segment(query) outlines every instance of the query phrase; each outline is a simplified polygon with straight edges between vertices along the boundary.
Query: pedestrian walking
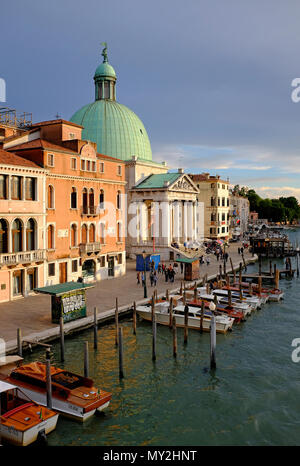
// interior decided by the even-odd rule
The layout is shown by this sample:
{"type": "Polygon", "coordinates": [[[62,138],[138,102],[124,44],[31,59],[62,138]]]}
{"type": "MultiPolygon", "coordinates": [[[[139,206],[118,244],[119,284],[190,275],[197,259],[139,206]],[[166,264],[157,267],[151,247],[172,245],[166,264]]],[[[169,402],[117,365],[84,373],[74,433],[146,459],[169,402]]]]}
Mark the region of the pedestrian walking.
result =
{"type": "Polygon", "coordinates": [[[156,287],[157,286],[158,276],[156,272],[155,270],[153,278],[154,286],[156,287]]]}
{"type": "Polygon", "coordinates": [[[242,253],[241,252],[241,248],[239,246],[238,248],[238,254],[242,253]]]}
{"type": "Polygon", "coordinates": [[[183,264],[181,261],[180,265],[181,273],[183,273],[183,264]]]}
{"type": "Polygon", "coordinates": [[[153,286],[154,282],[154,275],[152,270],[151,269],[150,276],[150,280],[151,288],[153,286]]]}
{"type": "Polygon", "coordinates": [[[140,279],[141,275],[140,277],[140,272],[137,272],[137,285],[141,284],[140,283],[140,279]]]}
{"type": "Polygon", "coordinates": [[[166,267],[164,271],[165,277],[165,282],[168,282],[169,274],[169,272],[167,268],[166,267]]]}
{"type": "Polygon", "coordinates": [[[208,257],[206,257],[206,261],[207,267],[210,263],[210,258],[208,257]]]}

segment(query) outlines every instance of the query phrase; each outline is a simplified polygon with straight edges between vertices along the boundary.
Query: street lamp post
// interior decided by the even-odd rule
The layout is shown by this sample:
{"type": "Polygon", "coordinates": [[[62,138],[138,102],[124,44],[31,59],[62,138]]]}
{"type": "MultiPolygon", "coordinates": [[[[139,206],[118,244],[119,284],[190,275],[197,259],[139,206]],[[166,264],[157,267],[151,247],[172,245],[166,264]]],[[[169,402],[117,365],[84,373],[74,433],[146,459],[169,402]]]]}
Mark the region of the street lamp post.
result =
{"type": "Polygon", "coordinates": [[[144,260],[144,298],[147,298],[147,293],[146,276],[146,259],[147,255],[145,251],[144,250],[142,255],[144,260]]]}
{"type": "Polygon", "coordinates": [[[224,250],[223,254],[224,268],[224,276],[226,276],[226,261],[225,254],[226,248],[225,250],[226,244],[224,241],[224,250]]]}

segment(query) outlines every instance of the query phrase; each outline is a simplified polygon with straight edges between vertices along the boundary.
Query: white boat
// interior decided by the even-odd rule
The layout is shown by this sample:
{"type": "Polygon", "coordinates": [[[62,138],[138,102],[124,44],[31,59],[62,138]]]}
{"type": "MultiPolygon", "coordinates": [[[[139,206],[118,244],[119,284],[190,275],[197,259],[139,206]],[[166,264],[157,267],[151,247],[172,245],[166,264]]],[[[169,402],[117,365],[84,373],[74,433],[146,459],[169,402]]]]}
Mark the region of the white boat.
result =
{"type": "MultiPolygon", "coordinates": [[[[232,299],[232,303],[231,304],[233,308],[242,312],[243,312],[244,316],[245,317],[246,317],[252,313],[253,307],[245,302],[241,302],[238,300],[232,299]]],[[[215,297],[213,294],[208,294],[206,293],[206,288],[203,288],[204,291],[199,293],[201,298],[207,301],[214,301],[215,297]]],[[[228,298],[224,297],[217,296],[217,301],[221,304],[227,304],[228,306],[228,298]]]]}
{"type": "Polygon", "coordinates": [[[45,439],[46,435],[53,431],[56,427],[57,421],[59,415],[55,412],[39,405],[27,397],[25,393],[16,386],[0,380],[0,398],[1,406],[0,427],[1,439],[5,442],[20,446],[26,446],[34,442],[40,437],[45,439]]]}
{"type": "MultiPolygon", "coordinates": [[[[239,293],[231,291],[231,296],[232,300],[236,300],[238,302],[245,302],[251,306],[253,310],[255,310],[261,308],[262,304],[262,300],[258,297],[243,297],[241,300],[239,293]]],[[[211,292],[215,295],[228,298],[228,290],[218,289],[214,290],[211,292]]]]}
{"type": "MultiPolygon", "coordinates": [[[[159,303],[155,305],[155,310],[156,322],[163,325],[169,325],[169,303],[159,303]]],[[[188,316],[188,328],[200,330],[200,325],[201,309],[190,306],[188,316]]],[[[231,330],[234,322],[234,318],[223,316],[216,316],[216,331],[219,333],[225,333],[229,330],[231,330]]],[[[179,305],[173,309],[173,316],[176,320],[176,326],[180,327],[184,327],[184,310],[185,306],[179,305]]],[[[152,321],[152,311],[150,306],[138,306],[136,309],[139,316],[148,321],[152,321]]],[[[203,319],[203,331],[210,331],[210,325],[211,319],[206,314],[203,319]]]]}

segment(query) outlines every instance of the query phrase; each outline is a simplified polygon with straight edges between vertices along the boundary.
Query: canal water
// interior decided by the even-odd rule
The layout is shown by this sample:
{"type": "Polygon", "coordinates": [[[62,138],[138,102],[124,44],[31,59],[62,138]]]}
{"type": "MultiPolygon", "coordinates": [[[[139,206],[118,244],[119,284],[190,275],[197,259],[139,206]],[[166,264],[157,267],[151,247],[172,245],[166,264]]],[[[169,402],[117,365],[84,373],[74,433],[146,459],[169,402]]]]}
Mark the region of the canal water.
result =
{"type": "MultiPolygon", "coordinates": [[[[300,435],[300,364],[292,361],[292,340],[300,337],[300,278],[280,280],[280,287],[286,292],[282,303],[267,303],[261,310],[253,312],[246,322],[235,326],[232,332],[225,335],[217,334],[217,370],[213,373],[209,370],[210,334],[190,330],[187,347],[183,342],[183,330],[178,328],[178,357],[174,359],[172,353],[172,333],[167,327],[157,326],[157,361],[152,363],[152,341],[151,324],[139,321],[135,337],[132,332],[132,321],[122,320],[124,338],[124,367],[125,377],[120,383],[118,369],[118,353],[115,346],[115,330],[113,325],[107,325],[98,329],[99,351],[93,350],[93,332],[90,330],[65,340],[65,368],[83,374],[84,341],[89,341],[90,377],[95,380],[95,385],[114,393],[108,410],[82,424],[60,416],[56,431],[48,436],[49,445],[106,445],[185,446],[220,445],[298,445],[300,435]]],[[[44,351],[36,351],[26,357],[26,361],[44,359],[44,351]]],[[[54,344],[52,362],[62,366],[59,360],[59,345],[54,344]]],[[[300,232],[289,232],[290,238],[300,244],[300,232]]],[[[283,258],[275,261],[279,269],[284,267],[283,258]]],[[[269,270],[269,261],[263,261],[263,270],[269,270]]],[[[257,264],[248,266],[248,272],[257,270],[257,264]]]]}

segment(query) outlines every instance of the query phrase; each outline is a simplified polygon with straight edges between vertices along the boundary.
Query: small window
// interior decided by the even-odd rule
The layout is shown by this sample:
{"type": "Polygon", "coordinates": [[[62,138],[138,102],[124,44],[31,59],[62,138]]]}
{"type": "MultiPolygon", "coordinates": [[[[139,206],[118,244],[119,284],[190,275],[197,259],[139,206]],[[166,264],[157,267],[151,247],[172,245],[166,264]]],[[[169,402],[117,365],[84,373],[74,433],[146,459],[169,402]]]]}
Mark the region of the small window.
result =
{"type": "Polygon", "coordinates": [[[73,133],[69,133],[69,138],[70,140],[75,139],[75,134],[73,133]]]}
{"type": "Polygon", "coordinates": [[[118,254],[117,259],[118,264],[122,264],[122,254],[118,254]]]}
{"type": "Polygon", "coordinates": [[[71,169],[76,170],[77,168],[77,162],[76,158],[71,158],[71,169]]]}
{"type": "Polygon", "coordinates": [[[48,156],[48,166],[53,167],[54,167],[54,155],[49,153],[48,156]]]}
{"type": "Polygon", "coordinates": [[[117,173],[120,177],[122,174],[122,166],[120,165],[118,165],[117,173]]]}
{"type": "Polygon", "coordinates": [[[117,209],[121,209],[121,193],[122,192],[118,191],[117,196],[117,209]]]}
{"type": "Polygon", "coordinates": [[[77,260],[72,260],[72,272],[77,272],[78,270],[78,260],[76,259],[77,260]]]}
{"type": "Polygon", "coordinates": [[[96,170],[96,162],[92,162],[92,171],[95,172],[96,170]]]}
{"type": "Polygon", "coordinates": [[[55,276],[55,263],[51,263],[49,264],[48,265],[48,276],[55,276]]]}
{"type": "Polygon", "coordinates": [[[71,209],[77,209],[77,192],[75,187],[72,187],[71,196],[71,209]]]}
{"type": "Polygon", "coordinates": [[[100,162],[99,167],[99,169],[100,173],[104,173],[104,162],[100,162]]]}
{"type": "Polygon", "coordinates": [[[99,259],[100,267],[105,267],[105,261],[106,263],[105,259],[105,256],[101,256],[99,259]]]}
{"type": "Polygon", "coordinates": [[[91,162],[89,161],[87,161],[87,166],[86,170],[89,171],[90,171],[91,167],[90,169],[91,162]]]}
{"type": "Polygon", "coordinates": [[[85,169],[85,160],[81,160],[81,170],[84,171],[85,169]]]}

